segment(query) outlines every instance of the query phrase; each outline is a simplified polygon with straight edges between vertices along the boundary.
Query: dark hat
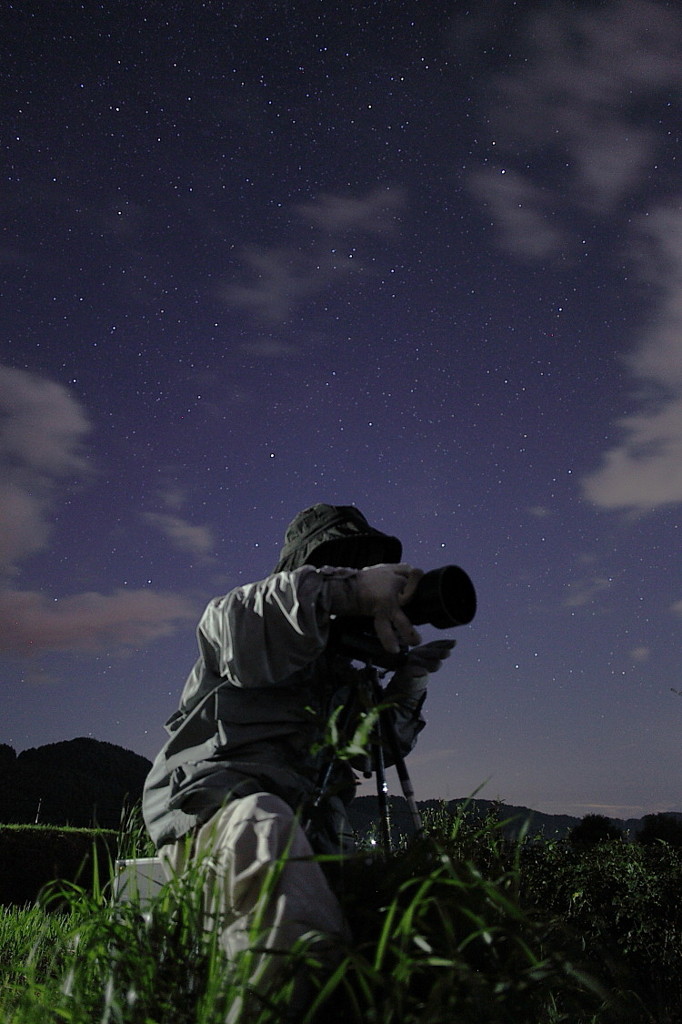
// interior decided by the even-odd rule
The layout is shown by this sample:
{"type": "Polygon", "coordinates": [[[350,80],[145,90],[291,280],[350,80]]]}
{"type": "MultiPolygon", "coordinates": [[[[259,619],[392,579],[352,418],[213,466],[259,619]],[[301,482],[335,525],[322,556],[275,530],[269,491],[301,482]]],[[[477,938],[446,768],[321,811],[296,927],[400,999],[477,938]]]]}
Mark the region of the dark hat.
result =
{"type": "Polygon", "coordinates": [[[317,504],[299,513],[287,528],[279,562],[274,571],[292,570],[306,564],[319,567],[325,565],[359,568],[381,562],[400,563],[403,544],[396,538],[385,534],[370,526],[363,514],[353,506],[336,506],[325,504],[317,504]]]}

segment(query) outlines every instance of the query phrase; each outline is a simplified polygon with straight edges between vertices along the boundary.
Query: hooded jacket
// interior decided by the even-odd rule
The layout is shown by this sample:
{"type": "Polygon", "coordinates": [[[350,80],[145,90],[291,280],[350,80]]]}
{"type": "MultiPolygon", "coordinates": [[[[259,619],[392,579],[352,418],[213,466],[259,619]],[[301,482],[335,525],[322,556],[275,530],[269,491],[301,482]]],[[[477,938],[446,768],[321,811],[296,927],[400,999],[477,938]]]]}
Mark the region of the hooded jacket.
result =
{"type": "MultiPolygon", "coordinates": [[[[327,724],[334,713],[352,706],[362,673],[329,641],[333,590],[355,575],[361,565],[400,560],[401,542],[370,527],[362,514],[352,506],[317,505],[300,513],[288,528],[281,557],[273,574],[261,581],[241,586],[209,603],[197,627],[199,656],[183,688],[179,708],[165,725],[169,737],[152,766],[144,788],[143,811],[148,830],[157,847],[176,841],[210,819],[228,800],[261,791],[275,793],[297,811],[304,811],[319,794],[320,781],[331,758],[325,743],[327,724]],[[317,563],[338,552],[349,553],[350,567],[317,563]]],[[[347,761],[337,761],[324,787],[324,797],[308,830],[312,844],[320,852],[337,852],[353,844],[344,809],[355,791],[355,774],[347,761]]],[[[392,711],[401,754],[409,753],[424,723],[418,711],[397,692],[392,711]]]]}

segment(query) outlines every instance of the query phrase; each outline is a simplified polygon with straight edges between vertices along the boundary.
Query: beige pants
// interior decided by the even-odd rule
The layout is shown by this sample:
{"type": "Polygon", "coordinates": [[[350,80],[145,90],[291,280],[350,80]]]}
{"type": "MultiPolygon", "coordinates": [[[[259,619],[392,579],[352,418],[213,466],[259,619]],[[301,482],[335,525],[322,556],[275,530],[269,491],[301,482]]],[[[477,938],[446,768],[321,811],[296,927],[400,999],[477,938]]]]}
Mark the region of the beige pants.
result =
{"type": "MultiPolygon", "coordinates": [[[[291,963],[276,954],[289,952],[296,943],[318,932],[326,938],[311,939],[313,951],[324,958],[335,959],[333,951],[350,937],[340,906],[314,856],[306,836],[288,805],[276,796],[262,792],[230,802],[197,831],[191,849],[185,840],[162,848],[160,854],[168,875],[182,874],[190,859],[205,863],[206,876],[206,928],[220,927],[220,945],[229,959],[234,959],[239,952],[256,946],[261,952],[254,960],[250,987],[263,994],[272,985],[291,973],[291,963]],[[254,941],[254,925],[258,930],[258,940],[254,941]]],[[[249,1019],[236,1005],[228,1021],[249,1019]]],[[[299,986],[299,998],[308,989],[303,978],[299,986]]]]}

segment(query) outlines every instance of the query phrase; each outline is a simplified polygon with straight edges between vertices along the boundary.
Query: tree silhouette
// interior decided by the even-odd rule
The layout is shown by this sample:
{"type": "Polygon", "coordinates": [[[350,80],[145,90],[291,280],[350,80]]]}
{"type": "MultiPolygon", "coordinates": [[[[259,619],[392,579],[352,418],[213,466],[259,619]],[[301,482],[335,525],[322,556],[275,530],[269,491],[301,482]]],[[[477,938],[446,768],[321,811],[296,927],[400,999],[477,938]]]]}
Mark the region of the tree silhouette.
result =
{"type": "Polygon", "coordinates": [[[663,841],[672,846],[682,847],[682,820],[674,814],[657,813],[644,816],[643,821],[643,826],[636,836],[638,842],[643,845],[650,845],[658,841],[663,841]]]}
{"type": "Polygon", "coordinates": [[[571,843],[577,845],[595,845],[601,842],[612,840],[624,840],[623,831],[608,818],[598,814],[588,814],[568,832],[568,838],[571,843]]]}
{"type": "Polygon", "coordinates": [[[0,746],[0,773],[4,774],[13,767],[17,757],[16,752],[10,745],[3,743],[0,746]]]}

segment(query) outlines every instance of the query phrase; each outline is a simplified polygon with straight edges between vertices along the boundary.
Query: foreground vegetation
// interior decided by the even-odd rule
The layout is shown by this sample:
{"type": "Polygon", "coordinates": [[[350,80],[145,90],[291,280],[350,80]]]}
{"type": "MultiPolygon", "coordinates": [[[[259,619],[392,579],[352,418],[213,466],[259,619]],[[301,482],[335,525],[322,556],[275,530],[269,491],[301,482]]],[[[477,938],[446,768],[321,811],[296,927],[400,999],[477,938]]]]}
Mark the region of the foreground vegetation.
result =
{"type": "MultiPolygon", "coordinates": [[[[614,840],[588,846],[528,839],[510,845],[496,821],[480,822],[444,810],[428,814],[426,839],[404,845],[386,861],[365,855],[345,866],[339,882],[355,939],[335,971],[323,973],[306,950],[292,951],[286,984],[264,1004],[250,1005],[248,1022],[286,1021],[296,964],[303,964],[315,985],[307,1011],[294,1016],[298,1024],[533,1024],[608,1024],[675,1024],[682,1021],[682,851],[662,842],[648,847],[614,840]]],[[[219,1024],[248,986],[249,958],[226,965],[211,934],[203,933],[201,900],[195,880],[189,878],[166,888],[145,914],[133,904],[112,905],[107,888],[96,879],[90,893],[76,886],[52,887],[36,906],[6,909],[0,923],[0,1021],[11,1024],[219,1024]]]]}

